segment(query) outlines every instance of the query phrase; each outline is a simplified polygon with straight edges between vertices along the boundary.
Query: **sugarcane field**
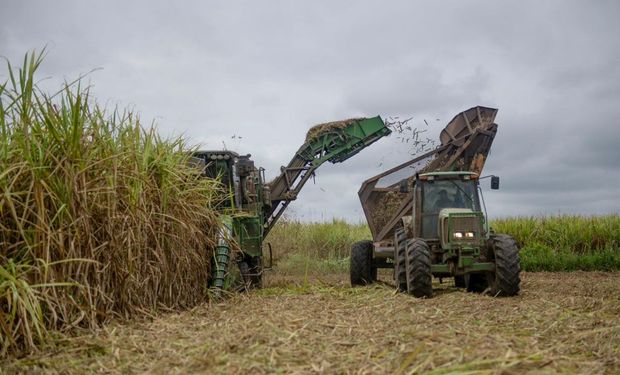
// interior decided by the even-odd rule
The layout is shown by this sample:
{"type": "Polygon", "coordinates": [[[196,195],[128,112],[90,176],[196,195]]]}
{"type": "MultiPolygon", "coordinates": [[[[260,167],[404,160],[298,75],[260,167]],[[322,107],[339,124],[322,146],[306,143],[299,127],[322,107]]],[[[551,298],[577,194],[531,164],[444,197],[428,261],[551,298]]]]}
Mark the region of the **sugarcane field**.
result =
{"type": "Polygon", "coordinates": [[[66,0],[57,2],[8,0],[0,4],[0,332],[0,374],[620,374],[620,356],[620,110],[620,47],[619,5],[614,2],[424,2],[217,2],[115,1],[95,3],[66,0]]]}

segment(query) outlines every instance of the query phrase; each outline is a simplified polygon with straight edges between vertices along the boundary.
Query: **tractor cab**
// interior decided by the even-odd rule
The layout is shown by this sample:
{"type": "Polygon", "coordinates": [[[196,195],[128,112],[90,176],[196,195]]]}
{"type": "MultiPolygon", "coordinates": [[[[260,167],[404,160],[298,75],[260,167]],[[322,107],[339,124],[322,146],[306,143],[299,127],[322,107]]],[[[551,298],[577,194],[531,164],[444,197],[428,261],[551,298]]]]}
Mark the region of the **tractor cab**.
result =
{"type": "Polygon", "coordinates": [[[414,237],[425,239],[430,244],[440,243],[444,248],[454,243],[474,244],[486,237],[485,219],[481,209],[480,199],[478,193],[478,174],[471,172],[435,172],[417,175],[414,193],[414,226],[413,231],[414,237]]]}
{"type": "Polygon", "coordinates": [[[413,237],[421,239],[428,247],[433,273],[438,277],[451,276],[461,277],[472,272],[486,271],[492,269],[492,264],[481,258],[481,250],[485,245],[488,235],[485,217],[482,211],[478,191],[478,174],[471,172],[438,172],[426,173],[417,175],[414,186],[413,237]]]}

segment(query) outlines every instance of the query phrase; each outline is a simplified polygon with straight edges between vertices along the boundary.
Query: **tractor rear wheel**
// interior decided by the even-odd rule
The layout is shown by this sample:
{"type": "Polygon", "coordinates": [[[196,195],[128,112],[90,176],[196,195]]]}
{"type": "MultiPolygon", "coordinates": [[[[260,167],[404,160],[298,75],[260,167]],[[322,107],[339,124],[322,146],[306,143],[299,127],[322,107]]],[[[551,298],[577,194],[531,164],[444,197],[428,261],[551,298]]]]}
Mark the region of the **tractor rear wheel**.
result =
{"type": "Polygon", "coordinates": [[[372,257],[373,253],[373,245],[372,241],[365,240],[353,244],[350,259],[350,280],[352,286],[365,285],[372,283],[377,277],[377,268],[373,266],[373,261],[372,257]]]}
{"type": "Polygon", "coordinates": [[[490,293],[496,296],[512,296],[517,295],[520,289],[520,268],[519,249],[515,240],[511,236],[503,234],[497,234],[491,236],[490,240],[491,252],[495,262],[495,273],[490,275],[489,279],[490,293]]]}
{"type": "Polygon", "coordinates": [[[397,290],[401,292],[407,291],[406,260],[406,249],[407,241],[406,234],[404,228],[400,228],[395,231],[394,252],[394,278],[397,290]]]}
{"type": "Polygon", "coordinates": [[[407,289],[408,293],[420,298],[424,297],[428,298],[432,297],[433,292],[432,287],[431,259],[430,250],[426,242],[420,239],[412,239],[407,241],[406,252],[406,271],[407,289]]]}

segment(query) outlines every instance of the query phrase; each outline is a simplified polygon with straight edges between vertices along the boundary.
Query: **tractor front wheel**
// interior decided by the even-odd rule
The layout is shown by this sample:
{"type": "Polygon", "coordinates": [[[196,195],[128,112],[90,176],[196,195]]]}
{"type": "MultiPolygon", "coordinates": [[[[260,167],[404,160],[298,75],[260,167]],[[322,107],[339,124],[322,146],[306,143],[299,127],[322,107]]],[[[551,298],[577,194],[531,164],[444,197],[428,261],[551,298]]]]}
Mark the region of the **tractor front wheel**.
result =
{"type": "Polygon", "coordinates": [[[430,250],[426,242],[420,239],[412,239],[407,241],[406,252],[406,269],[407,291],[414,296],[420,298],[424,297],[428,298],[432,297],[433,292],[432,287],[431,259],[430,250]]]}
{"type": "Polygon", "coordinates": [[[520,268],[519,249],[516,242],[511,236],[503,234],[491,235],[490,242],[491,248],[496,270],[494,274],[490,276],[489,285],[491,294],[497,296],[512,296],[517,295],[520,289],[520,268]]]}
{"type": "Polygon", "coordinates": [[[350,259],[350,275],[351,285],[354,286],[366,285],[371,283],[377,279],[377,270],[373,263],[373,245],[372,241],[365,240],[353,244],[350,259]]]}
{"type": "Polygon", "coordinates": [[[401,292],[407,291],[406,260],[406,249],[407,241],[406,234],[404,228],[400,228],[395,231],[394,254],[394,278],[396,285],[397,290],[401,292]]]}

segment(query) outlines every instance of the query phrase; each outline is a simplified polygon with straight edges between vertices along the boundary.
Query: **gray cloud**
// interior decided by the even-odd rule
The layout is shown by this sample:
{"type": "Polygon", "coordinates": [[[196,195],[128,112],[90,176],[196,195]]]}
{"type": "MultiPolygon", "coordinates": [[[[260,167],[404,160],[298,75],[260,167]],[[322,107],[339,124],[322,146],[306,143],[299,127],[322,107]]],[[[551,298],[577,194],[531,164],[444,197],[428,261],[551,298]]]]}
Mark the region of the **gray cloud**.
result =
{"type": "MultiPolygon", "coordinates": [[[[499,216],[556,213],[598,213],[619,212],[620,154],[620,45],[619,2],[535,1],[496,2],[492,1],[393,2],[363,1],[314,2],[208,2],[134,1],[130,2],[32,1],[7,0],[0,15],[0,54],[17,63],[27,50],[49,46],[49,53],[41,72],[44,86],[55,87],[63,80],[100,68],[87,77],[101,103],[135,107],[146,123],[153,118],[164,135],[184,135],[207,148],[225,147],[253,155],[271,178],[302,144],[307,128],[316,123],[354,116],[414,116],[413,125],[423,127],[427,119],[431,138],[458,112],[478,104],[498,107],[499,132],[485,171],[502,176],[502,191],[485,192],[490,215],[499,216]]],[[[306,220],[328,219],[334,216],[356,221],[363,219],[356,192],[365,179],[409,158],[409,147],[394,136],[380,141],[344,164],[323,166],[318,172],[316,185],[309,184],[292,206],[294,214],[306,220]]]]}

